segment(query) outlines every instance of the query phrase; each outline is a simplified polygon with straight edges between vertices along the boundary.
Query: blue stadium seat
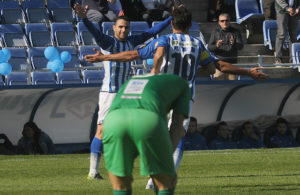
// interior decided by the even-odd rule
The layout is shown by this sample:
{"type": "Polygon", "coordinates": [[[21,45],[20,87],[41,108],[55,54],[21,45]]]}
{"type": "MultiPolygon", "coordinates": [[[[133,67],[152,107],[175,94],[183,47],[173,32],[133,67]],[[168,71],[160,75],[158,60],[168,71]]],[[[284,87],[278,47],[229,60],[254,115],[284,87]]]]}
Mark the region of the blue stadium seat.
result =
{"type": "Polygon", "coordinates": [[[97,48],[95,49],[99,50],[101,49],[97,46],[80,46],[79,49],[79,57],[82,62],[83,65],[86,66],[101,66],[102,64],[102,62],[95,63],[91,63],[87,62],[84,60],[84,56],[90,54],[95,54],[94,50],[92,49],[97,48]]]}
{"type": "Polygon", "coordinates": [[[75,20],[75,16],[71,7],[70,8],[69,0],[48,0],[47,2],[47,6],[51,15],[53,23],[54,22],[60,22],[58,23],[64,22],[62,23],[69,22],[74,22],[75,20]]]}
{"type": "Polygon", "coordinates": [[[143,75],[144,74],[144,70],[142,69],[137,69],[136,71],[136,75],[143,75]]]}
{"type": "Polygon", "coordinates": [[[30,23],[50,23],[49,14],[48,10],[45,6],[44,1],[38,0],[23,0],[21,3],[24,13],[26,14],[27,20],[30,23]]]}
{"type": "Polygon", "coordinates": [[[293,63],[298,64],[300,63],[300,58],[299,60],[300,54],[299,56],[300,52],[300,43],[293,43],[292,46],[293,61],[293,63]]]}
{"type": "Polygon", "coordinates": [[[114,36],[114,33],[113,28],[114,22],[104,22],[103,21],[102,26],[103,33],[109,35],[114,36]]]}
{"type": "Polygon", "coordinates": [[[109,5],[109,10],[113,11],[117,16],[118,16],[121,10],[122,10],[122,6],[119,0],[115,0],[117,1],[113,4],[111,3],[107,4],[109,5]]]}
{"type": "Polygon", "coordinates": [[[83,70],[82,72],[84,83],[102,83],[104,77],[105,71],[103,70],[83,70]]]}
{"type": "Polygon", "coordinates": [[[25,72],[11,72],[10,74],[6,76],[6,83],[5,81],[6,85],[12,86],[10,85],[27,85],[27,73],[25,72]]]}
{"type": "Polygon", "coordinates": [[[82,80],[81,79],[78,71],[63,71],[58,73],[57,74],[57,80],[58,84],[81,84],[82,82],[82,80]]]}
{"type": "Polygon", "coordinates": [[[20,6],[18,1],[0,1],[0,5],[1,19],[2,23],[11,24],[25,24],[26,22],[25,14],[24,13],[20,6]]]}
{"type": "Polygon", "coordinates": [[[6,85],[5,84],[3,80],[3,77],[0,73],[0,86],[6,85]]]}
{"type": "Polygon", "coordinates": [[[28,48],[28,56],[31,62],[33,69],[37,70],[44,69],[47,67],[48,60],[44,57],[44,51],[46,47],[32,47],[28,48]]]}
{"type": "Polygon", "coordinates": [[[259,4],[261,12],[263,15],[264,13],[264,0],[260,0],[260,6],[259,4]]]}
{"type": "Polygon", "coordinates": [[[254,21],[260,20],[264,20],[264,18],[263,14],[259,12],[259,10],[258,5],[256,0],[236,0],[235,3],[236,19],[238,24],[251,22],[254,21]]]}
{"type": "Polygon", "coordinates": [[[70,52],[71,56],[71,61],[67,63],[64,63],[64,67],[65,69],[76,68],[81,67],[81,66],[78,54],[75,48],[71,46],[59,46],[61,47],[56,47],[60,54],[62,51],[66,51],[70,52]]]}
{"type": "MultiPolygon", "coordinates": [[[[275,48],[275,44],[277,32],[277,25],[276,20],[265,20],[263,23],[263,31],[264,41],[264,45],[269,47],[270,50],[274,50],[275,48]]],[[[284,44],[284,48],[288,48],[289,46],[289,37],[287,33],[286,35],[284,44]]]]}
{"type": "Polygon", "coordinates": [[[55,75],[55,73],[51,72],[31,72],[31,74],[32,84],[35,85],[56,84],[55,75]]]}
{"type": "Polygon", "coordinates": [[[23,32],[22,28],[20,24],[4,24],[0,25],[0,30],[2,42],[3,42],[5,47],[28,47],[28,41],[26,37],[23,32]]]}
{"type": "Polygon", "coordinates": [[[47,27],[46,24],[42,23],[29,23],[25,24],[25,31],[28,39],[32,47],[43,47],[52,46],[54,45],[50,32],[49,32],[47,27]]]}
{"type": "Polygon", "coordinates": [[[130,34],[133,35],[141,34],[142,33],[149,29],[148,23],[144,21],[132,21],[134,22],[130,22],[130,34]]]}
{"type": "Polygon", "coordinates": [[[70,23],[52,23],[51,26],[52,37],[58,46],[78,46],[78,42],[76,33],[73,28],[73,25],[70,23]]]}
{"type": "Polygon", "coordinates": [[[27,56],[27,54],[25,48],[7,48],[11,53],[11,57],[9,61],[10,65],[11,64],[13,72],[14,71],[26,71],[28,67],[29,68],[31,69],[27,56]]]}
{"type": "MultiPolygon", "coordinates": [[[[79,43],[81,45],[97,45],[97,44],[93,36],[89,31],[83,22],[78,22],[77,25],[77,31],[79,43]]],[[[93,24],[95,27],[96,28],[100,31],[100,27],[98,23],[93,23],[93,24]]]]}

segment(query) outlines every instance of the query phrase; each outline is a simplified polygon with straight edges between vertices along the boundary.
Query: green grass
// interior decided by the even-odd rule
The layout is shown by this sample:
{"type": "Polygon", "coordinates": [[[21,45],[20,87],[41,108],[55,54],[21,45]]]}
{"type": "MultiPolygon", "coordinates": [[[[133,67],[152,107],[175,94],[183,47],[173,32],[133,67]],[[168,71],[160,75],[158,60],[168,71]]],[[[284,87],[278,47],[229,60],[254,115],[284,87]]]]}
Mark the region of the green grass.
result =
{"type": "MultiPolygon", "coordinates": [[[[178,172],[178,182],[176,190],[176,194],[267,194],[300,194],[300,148],[293,149],[272,149],[250,150],[208,151],[185,152],[184,157],[178,172]]],[[[76,155],[31,156],[0,156],[0,194],[112,194],[111,186],[104,168],[104,163],[101,164],[100,171],[105,178],[103,181],[90,181],[86,179],[89,165],[89,154],[78,154],[76,155]]],[[[139,176],[139,163],[136,161],[134,172],[133,194],[141,194],[145,195],[154,193],[144,189],[148,178],[139,176]]]]}

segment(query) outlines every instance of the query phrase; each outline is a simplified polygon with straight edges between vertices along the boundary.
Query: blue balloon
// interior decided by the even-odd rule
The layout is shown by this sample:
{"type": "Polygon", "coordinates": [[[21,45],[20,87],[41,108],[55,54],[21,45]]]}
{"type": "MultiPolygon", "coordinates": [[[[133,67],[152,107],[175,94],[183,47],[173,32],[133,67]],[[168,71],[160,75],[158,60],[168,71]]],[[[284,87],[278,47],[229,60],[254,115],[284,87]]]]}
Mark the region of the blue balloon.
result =
{"type": "Polygon", "coordinates": [[[11,57],[11,53],[10,50],[9,50],[5,48],[6,49],[2,49],[2,51],[4,55],[4,62],[8,62],[9,61],[11,57]]]}
{"type": "Polygon", "coordinates": [[[56,72],[56,73],[60,72],[64,69],[64,65],[62,61],[58,59],[57,59],[53,61],[52,64],[52,69],[51,67],[52,72],[56,72]]]}
{"type": "Polygon", "coordinates": [[[150,58],[148,59],[147,60],[147,65],[152,66],[153,66],[153,60],[154,59],[150,58]]]}
{"type": "Polygon", "coordinates": [[[61,52],[60,56],[63,63],[67,63],[71,61],[71,56],[70,52],[66,51],[62,51],[64,52],[61,52]]]}
{"type": "Polygon", "coordinates": [[[56,59],[59,59],[59,53],[55,47],[47,47],[44,51],[44,55],[48,60],[53,61],[56,59]]]}
{"type": "Polygon", "coordinates": [[[47,69],[52,69],[53,63],[53,61],[48,61],[47,65],[47,69]]]}
{"type": "Polygon", "coordinates": [[[0,63],[5,62],[5,61],[4,52],[3,54],[2,50],[0,50],[0,63]]]}
{"type": "Polygon", "coordinates": [[[9,63],[5,62],[1,63],[0,64],[0,74],[5,75],[7,75],[11,73],[12,69],[11,65],[9,63]]]}

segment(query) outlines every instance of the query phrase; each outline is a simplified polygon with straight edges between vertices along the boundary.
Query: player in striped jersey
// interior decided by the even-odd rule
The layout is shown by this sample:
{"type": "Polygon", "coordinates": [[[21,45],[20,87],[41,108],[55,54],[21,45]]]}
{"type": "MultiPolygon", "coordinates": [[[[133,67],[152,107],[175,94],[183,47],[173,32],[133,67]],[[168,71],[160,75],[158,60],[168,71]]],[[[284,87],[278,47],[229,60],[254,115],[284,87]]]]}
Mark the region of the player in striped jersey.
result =
{"type": "MultiPolygon", "coordinates": [[[[106,55],[102,55],[99,51],[98,55],[88,60],[95,61],[113,60],[118,61],[129,61],[140,58],[145,59],[152,58],[154,55],[154,67],[151,73],[163,72],[173,74],[177,74],[189,81],[192,94],[192,99],[190,103],[190,107],[192,105],[194,94],[194,89],[195,77],[198,69],[206,71],[210,74],[214,74],[214,67],[225,73],[237,74],[242,75],[247,75],[257,80],[264,80],[269,77],[265,74],[258,71],[261,67],[257,67],[250,70],[238,67],[226,62],[219,60],[210,53],[204,46],[202,42],[195,38],[188,35],[188,30],[191,24],[191,14],[185,7],[179,7],[173,11],[173,18],[171,22],[173,33],[168,35],[162,36],[155,40],[151,41],[148,45],[137,50],[124,52],[118,54],[106,55]]],[[[182,156],[182,152],[181,148],[177,148],[174,154],[175,167],[177,169],[182,156]]],[[[184,125],[187,131],[189,121],[185,120],[184,125]]],[[[182,132],[182,136],[184,136],[186,132],[182,132]]]]}
{"type": "MultiPolygon", "coordinates": [[[[100,175],[98,171],[102,146],[102,137],[103,127],[102,123],[115,96],[122,84],[128,79],[130,74],[131,62],[104,61],[104,65],[105,75],[99,95],[99,108],[96,134],[91,144],[90,169],[88,179],[96,178],[97,179],[103,179],[100,175]]],[[[170,24],[171,17],[164,21],[162,23],[151,28],[139,35],[128,36],[130,29],[130,23],[126,17],[118,17],[113,26],[114,33],[114,37],[104,34],[95,28],[91,22],[87,19],[86,14],[88,8],[87,6],[83,8],[80,4],[75,4],[74,8],[78,16],[83,19],[84,24],[85,24],[94,37],[101,50],[105,54],[111,54],[134,49],[138,45],[143,43],[157,34],[170,24]]],[[[86,56],[87,58],[92,56],[95,54],[86,56]]]]}

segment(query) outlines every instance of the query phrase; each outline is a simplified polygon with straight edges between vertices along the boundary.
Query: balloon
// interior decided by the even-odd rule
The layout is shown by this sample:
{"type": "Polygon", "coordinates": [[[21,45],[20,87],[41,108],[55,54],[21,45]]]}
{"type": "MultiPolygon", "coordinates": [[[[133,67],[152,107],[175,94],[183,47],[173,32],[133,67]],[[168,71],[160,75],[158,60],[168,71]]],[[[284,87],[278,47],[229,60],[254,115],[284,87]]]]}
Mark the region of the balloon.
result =
{"type": "Polygon", "coordinates": [[[56,59],[59,59],[59,53],[55,47],[47,47],[44,51],[44,55],[48,60],[53,61],[56,59]]]}
{"type": "Polygon", "coordinates": [[[0,63],[5,62],[5,61],[4,52],[3,54],[2,50],[0,50],[0,63]]]}
{"type": "Polygon", "coordinates": [[[4,62],[9,62],[7,61],[11,58],[11,54],[10,50],[9,50],[5,48],[6,49],[2,49],[2,51],[4,55],[4,62]]]}
{"type": "Polygon", "coordinates": [[[152,66],[153,66],[153,60],[154,59],[150,58],[148,59],[147,60],[147,65],[152,66]]]}
{"type": "Polygon", "coordinates": [[[47,66],[48,69],[52,69],[53,63],[53,61],[48,61],[47,66]]]}
{"type": "Polygon", "coordinates": [[[71,56],[70,52],[66,51],[62,51],[64,52],[61,52],[60,56],[63,63],[67,63],[71,61],[71,56]]]}
{"type": "Polygon", "coordinates": [[[62,61],[58,59],[57,59],[53,61],[52,64],[52,69],[51,67],[52,72],[56,72],[56,73],[60,72],[64,69],[64,65],[62,61]]]}
{"type": "Polygon", "coordinates": [[[5,75],[7,75],[11,73],[12,69],[11,65],[9,63],[5,62],[1,63],[0,64],[0,74],[5,75]]]}

